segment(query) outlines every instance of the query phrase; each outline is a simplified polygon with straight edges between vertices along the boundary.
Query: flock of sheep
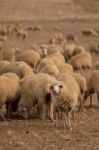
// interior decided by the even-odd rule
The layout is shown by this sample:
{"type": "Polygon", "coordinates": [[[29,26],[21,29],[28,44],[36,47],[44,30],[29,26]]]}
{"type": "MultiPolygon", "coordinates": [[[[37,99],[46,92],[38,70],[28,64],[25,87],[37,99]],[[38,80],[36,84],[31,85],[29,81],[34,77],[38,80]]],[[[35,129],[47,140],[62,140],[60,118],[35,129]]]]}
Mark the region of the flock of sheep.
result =
{"type": "MultiPolygon", "coordinates": [[[[99,102],[99,60],[95,65],[94,69],[93,69],[89,79],[87,80],[84,76],[79,73],[74,72],[77,70],[88,69],[93,68],[92,62],[92,58],[91,53],[88,52],[83,45],[76,44],[77,38],[72,34],[67,34],[67,40],[71,40],[71,43],[67,43],[67,42],[62,33],[58,32],[53,35],[50,40],[48,44],[44,44],[39,46],[34,45],[31,49],[26,49],[28,50],[18,48],[14,48],[4,49],[2,45],[7,39],[7,35],[15,33],[18,38],[21,37],[25,40],[27,37],[27,32],[22,28],[18,25],[11,27],[9,26],[0,28],[0,114],[2,119],[5,120],[5,117],[11,118],[14,113],[21,116],[25,119],[27,119],[33,115],[33,112],[37,114],[37,116],[44,120],[48,117],[54,122],[57,127],[59,125],[58,121],[62,118],[64,127],[72,128],[71,122],[71,118],[75,115],[76,108],[78,108],[78,111],[83,111],[84,103],[88,96],[90,96],[90,104],[92,107],[92,94],[95,93],[97,94],[98,104],[99,102]]],[[[88,37],[91,33],[95,37],[95,33],[91,29],[87,29],[81,32],[88,37]]],[[[92,49],[98,49],[98,46],[92,49]]],[[[35,29],[38,30],[38,28],[35,29]]]]}

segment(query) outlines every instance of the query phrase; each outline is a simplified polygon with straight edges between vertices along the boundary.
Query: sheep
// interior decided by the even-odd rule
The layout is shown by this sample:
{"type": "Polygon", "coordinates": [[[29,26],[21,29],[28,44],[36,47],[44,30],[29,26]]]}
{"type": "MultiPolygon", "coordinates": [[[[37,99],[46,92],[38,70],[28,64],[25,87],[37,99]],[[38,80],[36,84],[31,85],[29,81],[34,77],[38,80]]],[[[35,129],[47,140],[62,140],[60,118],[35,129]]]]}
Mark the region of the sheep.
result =
{"type": "Polygon", "coordinates": [[[5,60],[12,62],[16,61],[15,60],[15,50],[12,48],[8,49],[2,49],[0,52],[0,61],[5,60]]]}
{"type": "Polygon", "coordinates": [[[95,69],[98,70],[99,70],[99,62],[98,60],[95,64],[95,69]]]}
{"type": "Polygon", "coordinates": [[[82,34],[86,36],[97,36],[97,33],[94,29],[90,28],[86,28],[82,30],[82,34]]]}
{"type": "Polygon", "coordinates": [[[46,108],[50,102],[50,88],[53,83],[56,82],[55,78],[44,73],[39,73],[32,76],[29,76],[22,79],[21,88],[22,86],[21,96],[18,106],[18,110],[21,115],[25,118],[28,118],[29,116],[30,110],[31,110],[33,106],[39,106],[39,110],[41,113],[40,112],[41,119],[45,120],[46,114],[46,109],[48,108],[46,108]]]}
{"type": "Polygon", "coordinates": [[[74,50],[74,55],[77,55],[78,54],[86,51],[84,46],[80,45],[77,45],[75,49],[74,50]]]}
{"type": "Polygon", "coordinates": [[[40,69],[46,66],[47,65],[54,65],[52,64],[56,65],[56,67],[61,65],[65,62],[64,58],[61,54],[57,53],[55,53],[55,54],[47,56],[48,57],[43,58],[37,66],[37,70],[40,71],[40,69]]]}
{"type": "Polygon", "coordinates": [[[74,73],[73,76],[77,82],[79,86],[80,90],[80,94],[79,99],[80,102],[79,111],[83,111],[83,101],[85,93],[87,90],[87,85],[85,77],[80,74],[76,73],[74,73]]]}
{"type": "Polygon", "coordinates": [[[57,32],[53,34],[50,40],[50,44],[60,44],[64,41],[64,37],[62,33],[61,32],[57,32]]]}
{"type": "Polygon", "coordinates": [[[77,37],[72,33],[68,33],[66,37],[67,41],[73,41],[77,42],[77,37]]]}
{"type": "Polygon", "coordinates": [[[12,34],[14,29],[14,26],[12,25],[8,25],[7,28],[7,34],[12,34]]]}
{"type": "Polygon", "coordinates": [[[58,66],[59,71],[60,73],[73,74],[73,69],[72,65],[71,65],[67,63],[63,63],[62,65],[58,66]]]}
{"type": "Polygon", "coordinates": [[[40,53],[41,58],[43,58],[47,56],[48,54],[48,45],[47,44],[43,44],[39,46],[41,47],[39,49],[35,49],[40,53]]]}
{"type": "Polygon", "coordinates": [[[37,66],[37,70],[38,72],[44,67],[46,67],[46,65],[54,65],[54,62],[51,60],[47,58],[43,58],[37,66]]]}
{"type": "Polygon", "coordinates": [[[17,31],[17,37],[23,37],[21,38],[26,39],[27,35],[28,35],[26,31],[22,29],[18,30],[17,31]]]}
{"type": "Polygon", "coordinates": [[[3,26],[1,26],[0,29],[0,34],[2,35],[6,35],[7,33],[7,28],[3,26]]]}
{"type": "Polygon", "coordinates": [[[33,31],[40,31],[44,28],[40,25],[33,27],[33,31]]]}
{"type": "MultiPolygon", "coordinates": [[[[13,77],[13,79],[9,77],[6,75],[1,75],[0,78],[0,109],[3,109],[1,108],[5,105],[3,104],[6,104],[7,112],[7,116],[10,116],[11,114],[11,104],[17,101],[18,99],[19,101],[20,95],[20,85],[18,81],[16,80],[14,80],[14,74],[12,75],[13,77]]],[[[4,121],[5,119],[5,117],[1,110],[1,116],[4,121]]],[[[16,74],[15,77],[16,79],[16,74]]]]}
{"type": "Polygon", "coordinates": [[[20,80],[18,76],[14,73],[8,72],[9,73],[4,73],[1,75],[6,76],[11,79],[18,81],[20,80]]]}
{"type": "Polygon", "coordinates": [[[60,53],[63,54],[63,50],[64,51],[62,46],[60,45],[52,44],[48,46],[47,49],[47,55],[51,55],[56,53],[60,53]]]}
{"type": "MultiPolygon", "coordinates": [[[[64,128],[67,124],[70,129],[71,129],[71,125],[70,116],[73,112],[73,116],[74,114],[75,108],[78,102],[78,99],[80,94],[80,90],[78,85],[76,81],[73,76],[68,75],[64,74],[58,74],[60,75],[56,75],[56,80],[60,81],[61,82],[57,84],[57,83],[52,85],[51,89],[52,95],[51,93],[52,99],[51,106],[50,115],[53,122],[54,120],[54,115],[53,117],[54,112],[52,112],[56,109],[58,111],[62,111],[64,118],[64,128]]],[[[56,116],[57,120],[56,124],[58,127],[58,115],[56,116]]]]}
{"type": "Polygon", "coordinates": [[[46,57],[47,58],[53,61],[54,64],[58,66],[59,65],[63,63],[65,63],[65,59],[63,55],[58,53],[55,53],[46,57]]]}
{"type": "Polygon", "coordinates": [[[25,51],[21,53],[18,53],[20,54],[16,56],[16,61],[24,61],[25,62],[33,68],[35,68],[37,64],[38,64],[40,60],[40,56],[39,53],[36,52],[31,50],[27,50],[29,51],[25,51]]]}
{"type": "Polygon", "coordinates": [[[18,38],[19,37],[23,37],[21,38],[26,39],[27,35],[27,32],[19,25],[17,23],[13,29],[13,32],[15,32],[18,38]]]}
{"type": "Polygon", "coordinates": [[[64,50],[64,56],[66,61],[67,61],[72,57],[75,55],[76,55],[82,52],[85,52],[85,48],[81,45],[73,44],[66,44],[64,50]]]}
{"type": "Polygon", "coordinates": [[[23,78],[24,76],[33,75],[33,70],[32,69],[27,63],[23,62],[19,62],[15,61],[17,62],[10,63],[6,65],[5,65],[1,68],[0,69],[0,74],[8,72],[11,72],[16,74],[20,77],[18,78],[23,78]]]}
{"type": "Polygon", "coordinates": [[[73,67],[75,70],[81,69],[84,68],[84,69],[87,68],[91,68],[92,66],[92,58],[90,54],[91,53],[85,52],[78,54],[74,56],[74,57],[70,59],[70,63],[73,67]]]}
{"type": "Polygon", "coordinates": [[[1,62],[0,60],[0,70],[3,70],[1,69],[8,65],[10,64],[10,62],[6,60],[2,60],[1,62]]]}
{"type": "Polygon", "coordinates": [[[3,42],[0,41],[0,50],[1,50],[3,46],[3,42]]]}
{"type": "Polygon", "coordinates": [[[54,30],[58,32],[62,31],[61,30],[61,27],[56,25],[56,26],[53,27],[53,31],[54,30]]]}
{"type": "Polygon", "coordinates": [[[72,57],[74,53],[74,49],[76,48],[76,44],[66,44],[64,48],[64,56],[66,61],[72,57]]]}
{"type": "Polygon", "coordinates": [[[5,42],[3,41],[7,41],[7,36],[3,36],[5,35],[1,36],[0,37],[0,41],[5,42]]]}
{"type": "MultiPolygon", "coordinates": [[[[6,104],[7,112],[7,117],[10,119],[12,112],[17,112],[18,108],[18,104],[20,96],[19,94],[19,97],[19,98],[15,100],[17,101],[12,102],[10,106],[9,107],[9,103],[6,104]],[[9,109],[8,110],[8,108],[9,108],[9,109]]],[[[20,89],[20,93],[18,93],[21,94],[21,90],[20,81],[19,77],[14,73],[9,72],[7,73],[3,73],[2,75],[7,77],[19,83],[20,89]]]]}
{"type": "Polygon", "coordinates": [[[92,42],[90,47],[90,51],[95,53],[98,54],[99,54],[99,44],[97,44],[93,42],[92,42]]]}
{"type": "Polygon", "coordinates": [[[42,73],[46,73],[50,75],[53,75],[59,73],[59,72],[58,68],[54,65],[47,65],[41,69],[40,72],[42,73]]]}
{"type": "Polygon", "coordinates": [[[95,70],[95,72],[94,70],[90,76],[89,80],[87,82],[87,90],[84,97],[84,101],[83,104],[85,102],[88,96],[90,96],[90,107],[92,107],[92,94],[96,93],[97,94],[98,104],[99,106],[99,70],[95,70]]]}

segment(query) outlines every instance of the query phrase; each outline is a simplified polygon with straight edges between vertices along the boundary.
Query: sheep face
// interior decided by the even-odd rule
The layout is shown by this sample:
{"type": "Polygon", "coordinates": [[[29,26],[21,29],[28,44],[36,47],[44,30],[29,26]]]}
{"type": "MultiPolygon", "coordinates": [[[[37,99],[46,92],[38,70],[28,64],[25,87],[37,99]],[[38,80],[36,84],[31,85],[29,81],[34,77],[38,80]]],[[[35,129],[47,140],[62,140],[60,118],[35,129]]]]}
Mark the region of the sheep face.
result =
{"type": "Polygon", "coordinates": [[[55,83],[50,87],[52,91],[55,95],[56,95],[60,93],[61,93],[62,87],[63,89],[63,84],[59,83],[55,83]]]}
{"type": "Polygon", "coordinates": [[[44,56],[44,57],[48,55],[48,49],[47,48],[43,48],[41,49],[44,56]]]}
{"type": "Polygon", "coordinates": [[[19,105],[18,110],[19,115],[23,117],[24,119],[28,119],[29,117],[28,111],[25,107],[21,106],[20,107],[19,105]]]}

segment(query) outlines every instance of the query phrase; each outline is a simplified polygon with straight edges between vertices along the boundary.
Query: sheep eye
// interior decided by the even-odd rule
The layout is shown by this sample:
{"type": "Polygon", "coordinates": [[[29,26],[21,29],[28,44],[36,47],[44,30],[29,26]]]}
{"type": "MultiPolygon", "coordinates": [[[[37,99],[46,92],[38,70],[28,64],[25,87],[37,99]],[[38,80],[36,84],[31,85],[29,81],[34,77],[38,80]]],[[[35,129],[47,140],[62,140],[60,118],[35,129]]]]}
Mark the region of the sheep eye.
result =
{"type": "Polygon", "coordinates": [[[63,86],[61,85],[58,87],[63,88],[63,86]]]}

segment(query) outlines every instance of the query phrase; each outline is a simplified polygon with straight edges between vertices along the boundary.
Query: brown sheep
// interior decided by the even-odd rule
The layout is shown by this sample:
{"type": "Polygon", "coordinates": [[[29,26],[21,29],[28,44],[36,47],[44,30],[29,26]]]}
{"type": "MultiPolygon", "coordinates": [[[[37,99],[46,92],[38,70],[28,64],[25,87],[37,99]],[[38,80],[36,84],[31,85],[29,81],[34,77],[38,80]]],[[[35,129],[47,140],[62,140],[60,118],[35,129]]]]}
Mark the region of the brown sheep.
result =
{"type": "Polygon", "coordinates": [[[82,34],[86,36],[97,36],[97,33],[94,29],[90,28],[86,28],[82,30],[82,34]]]}
{"type": "Polygon", "coordinates": [[[12,62],[16,61],[15,60],[15,50],[12,48],[8,49],[2,49],[0,52],[0,62],[2,60],[6,60],[12,62]]]}
{"type": "Polygon", "coordinates": [[[48,46],[47,49],[47,55],[51,55],[57,53],[61,53],[62,55],[64,51],[62,46],[60,45],[54,44],[52,44],[48,46]]]}
{"type": "Polygon", "coordinates": [[[92,66],[92,58],[90,54],[91,53],[85,52],[78,54],[71,58],[70,63],[73,67],[75,70],[81,69],[85,68],[83,69],[87,68],[91,68],[92,66]]]}
{"type": "Polygon", "coordinates": [[[1,62],[0,60],[0,70],[3,70],[1,69],[8,65],[10,64],[10,62],[6,60],[2,60],[1,62]]]}
{"type": "Polygon", "coordinates": [[[39,53],[36,52],[31,50],[26,50],[28,51],[25,51],[16,56],[16,61],[24,61],[25,62],[33,68],[35,68],[37,64],[38,64],[40,60],[40,56],[39,53]]]}
{"type": "Polygon", "coordinates": [[[73,74],[73,69],[72,65],[71,65],[67,63],[63,63],[62,65],[58,66],[59,71],[60,73],[73,74]]]}
{"type": "Polygon", "coordinates": [[[29,75],[33,75],[33,70],[32,69],[27,63],[23,62],[12,62],[14,63],[9,63],[9,64],[4,66],[1,68],[0,69],[0,74],[10,72],[17,74],[19,77],[20,78],[22,78],[29,75]]]}
{"type": "Polygon", "coordinates": [[[51,38],[50,40],[50,44],[60,44],[64,41],[64,37],[62,33],[58,32],[56,33],[54,33],[51,38]]]}
{"type": "Polygon", "coordinates": [[[50,88],[53,83],[56,82],[55,78],[51,76],[50,76],[47,74],[41,73],[37,73],[39,74],[36,74],[32,76],[24,77],[26,78],[22,80],[22,89],[21,96],[18,106],[19,113],[25,118],[28,118],[29,116],[30,110],[31,110],[33,106],[39,106],[39,110],[41,113],[40,112],[41,118],[45,120],[46,114],[46,109],[48,109],[47,105],[48,106],[50,102],[50,88]]]}
{"type": "Polygon", "coordinates": [[[80,102],[79,111],[83,111],[83,104],[85,92],[87,91],[87,86],[86,79],[84,78],[85,77],[80,74],[76,73],[74,74],[73,75],[73,76],[77,82],[79,86],[80,90],[80,94],[79,99],[80,102]]]}
{"type": "Polygon", "coordinates": [[[65,61],[63,55],[59,54],[60,53],[55,53],[55,54],[47,56],[48,57],[43,58],[40,62],[37,67],[37,69],[39,72],[41,68],[46,67],[44,66],[51,64],[49,65],[53,65],[53,64],[57,66],[58,66],[62,65],[65,61]]]}
{"type": "MultiPolygon", "coordinates": [[[[11,114],[11,105],[12,103],[17,101],[20,97],[20,85],[18,81],[16,80],[14,80],[9,77],[6,76],[8,75],[1,75],[0,78],[0,93],[1,91],[0,96],[0,109],[2,109],[3,105],[6,104],[7,106],[7,115],[10,116],[11,114]]],[[[1,110],[1,116],[4,121],[5,119],[5,117],[3,113],[2,112],[1,110]]],[[[14,74],[13,77],[14,79],[14,74]]],[[[16,74],[15,77],[16,79],[16,74]]]]}
{"type": "Polygon", "coordinates": [[[92,94],[96,93],[97,94],[98,104],[99,106],[99,70],[95,70],[97,71],[93,71],[93,72],[90,76],[89,80],[87,82],[87,90],[85,94],[84,101],[85,103],[85,101],[89,95],[90,97],[90,105],[92,108],[92,94]]]}
{"type": "Polygon", "coordinates": [[[47,66],[48,65],[54,65],[54,62],[51,60],[47,58],[43,58],[37,66],[37,71],[39,72],[42,68],[47,66]]]}
{"type": "Polygon", "coordinates": [[[68,33],[66,36],[67,41],[73,41],[77,42],[77,38],[75,34],[74,36],[74,33],[68,33]]]}
{"type": "Polygon", "coordinates": [[[54,65],[47,65],[41,69],[40,72],[42,73],[46,73],[50,75],[53,75],[59,73],[59,72],[58,68],[54,65]]]}
{"type": "Polygon", "coordinates": [[[95,53],[98,54],[99,54],[99,44],[97,44],[93,42],[92,42],[90,47],[90,51],[95,53]]]}
{"type": "Polygon", "coordinates": [[[95,64],[95,69],[98,70],[99,70],[99,62],[98,60],[95,64]]]}
{"type": "Polygon", "coordinates": [[[82,52],[85,52],[85,48],[81,45],[73,44],[67,44],[65,45],[64,54],[65,60],[67,61],[75,55],[76,55],[82,52]]]}

